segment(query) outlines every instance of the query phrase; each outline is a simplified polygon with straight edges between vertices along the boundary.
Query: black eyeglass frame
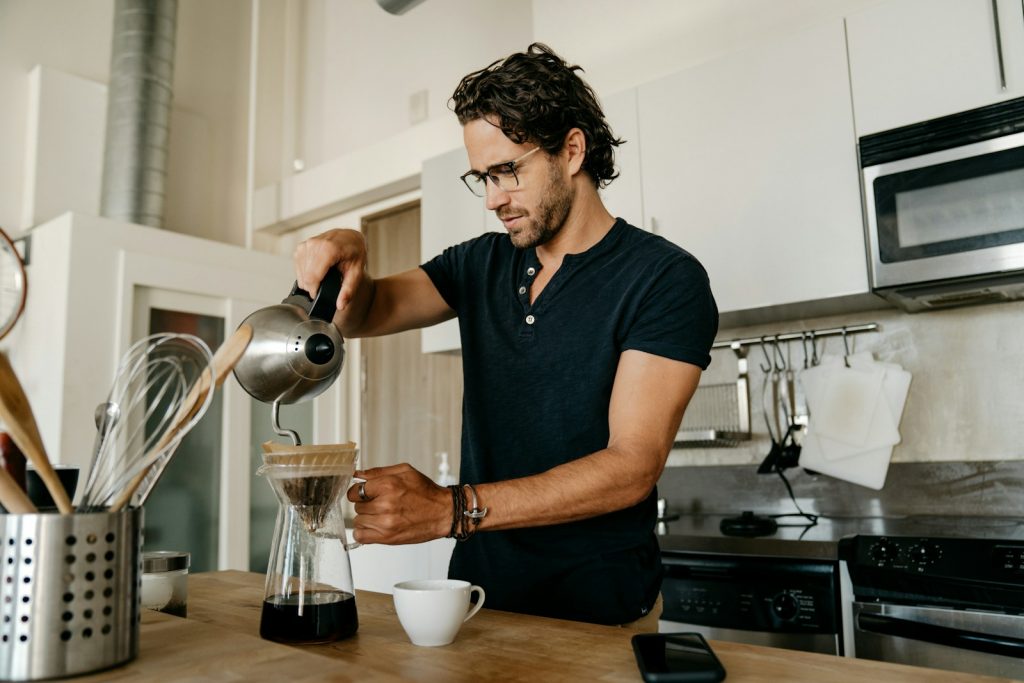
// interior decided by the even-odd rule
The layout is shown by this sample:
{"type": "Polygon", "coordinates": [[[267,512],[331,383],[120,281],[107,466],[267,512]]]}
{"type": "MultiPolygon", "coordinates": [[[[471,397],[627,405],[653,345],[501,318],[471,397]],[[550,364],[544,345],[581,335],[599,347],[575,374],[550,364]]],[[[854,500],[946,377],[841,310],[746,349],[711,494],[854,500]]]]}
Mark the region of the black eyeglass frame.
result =
{"type": "Polygon", "coordinates": [[[513,160],[492,165],[483,172],[471,170],[463,174],[460,179],[473,195],[479,197],[486,197],[486,184],[487,178],[498,188],[505,192],[512,191],[520,186],[516,169],[521,162],[542,148],[538,146],[530,150],[521,156],[513,160]],[[514,183],[513,187],[502,187],[502,177],[507,178],[509,173],[514,183]],[[478,184],[474,186],[469,183],[471,177],[478,184]],[[479,195],[475,187],[483,189],[479,195]],[[506,175],[498,176],[498,171],[506,175]]]}

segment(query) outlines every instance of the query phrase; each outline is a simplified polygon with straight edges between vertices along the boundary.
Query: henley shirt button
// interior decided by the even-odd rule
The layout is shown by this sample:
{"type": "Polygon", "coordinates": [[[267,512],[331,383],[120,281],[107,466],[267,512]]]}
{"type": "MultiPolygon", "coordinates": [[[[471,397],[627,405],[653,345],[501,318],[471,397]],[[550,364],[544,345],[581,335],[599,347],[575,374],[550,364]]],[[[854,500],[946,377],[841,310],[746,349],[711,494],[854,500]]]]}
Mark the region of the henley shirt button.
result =
{"type": "Polygon", "coordinates": [[[526,292],[526,288],[525,286],[521,286],[518,291],[519,294],[525,294],[526,292]]]}
{"type": "Polygon", "coordinates": [[[527,275],[531,276],[535,275],[536,271],[537,270],[533,267],[529,267],[527,270],[527,275]]]}
{"type": "Polygon", "coordinates": [[[535,321],[535,317],[533,315],[529,315],[525,317],[525,322],[530,325],[533,325],[535,321]]]}

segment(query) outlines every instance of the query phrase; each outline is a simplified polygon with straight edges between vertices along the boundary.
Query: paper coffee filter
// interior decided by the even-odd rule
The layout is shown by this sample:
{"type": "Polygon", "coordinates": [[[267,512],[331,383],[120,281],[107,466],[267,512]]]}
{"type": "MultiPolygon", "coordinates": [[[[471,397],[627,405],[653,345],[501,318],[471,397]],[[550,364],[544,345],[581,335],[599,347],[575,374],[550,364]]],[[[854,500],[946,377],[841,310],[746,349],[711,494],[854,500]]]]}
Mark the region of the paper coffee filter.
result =
{"type": "Polygon", "coordinates": [[[354,442],[346,442],[341,444],[311,445],[296,446],[269,441],[262,444],[264,453],[263,460],[265,465],[285,465],[295,467],[312,467],[323,466],[354,467],[359,452],[354,442]]]}

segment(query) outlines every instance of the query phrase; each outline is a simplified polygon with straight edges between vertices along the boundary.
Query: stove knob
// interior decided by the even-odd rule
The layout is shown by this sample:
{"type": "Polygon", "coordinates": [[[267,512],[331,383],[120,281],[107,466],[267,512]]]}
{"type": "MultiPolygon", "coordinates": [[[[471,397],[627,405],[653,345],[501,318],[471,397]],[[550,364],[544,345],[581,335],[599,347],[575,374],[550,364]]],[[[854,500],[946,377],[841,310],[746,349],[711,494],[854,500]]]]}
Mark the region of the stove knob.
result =
{"type": "Polygon", "coordinates": [[[938,558],[940,554],[940,550],[934,545],[925,543],[921,543],[911,547],[908,554],[912,562],[918,565],[923,566],[934,563],[938,558]]]}
{"type": "Polygon", "coordinates": [[[891,562],[896,559],[898,552],[897,546],[891,542],[886,540],[881,540],[870,547],[868,553],[872,561],[881,564],[891,562]]]}
{"type": "Polygon", "coordinates": [[[799,609],[799,604],[795,597],[788,593],[784,592],[778,594],[773,598],[771,608],[775,615],[780,619],[784,621],[789,621],[793,619],[797,616],[799,609]]]}

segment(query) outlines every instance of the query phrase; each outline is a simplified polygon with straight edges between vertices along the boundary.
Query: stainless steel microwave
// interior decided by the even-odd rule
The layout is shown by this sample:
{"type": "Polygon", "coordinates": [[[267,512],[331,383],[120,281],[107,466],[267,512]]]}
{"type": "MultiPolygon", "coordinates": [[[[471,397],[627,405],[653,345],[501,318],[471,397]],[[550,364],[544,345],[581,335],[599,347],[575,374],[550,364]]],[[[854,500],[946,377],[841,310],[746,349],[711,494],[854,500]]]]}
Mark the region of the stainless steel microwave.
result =
{"type": "Polygon", "coordinates": [[[969,304],[1024,299],[1024,97],[860,138],[859,149],[872,290],[907,311],[920,311],[969,304]]]}

